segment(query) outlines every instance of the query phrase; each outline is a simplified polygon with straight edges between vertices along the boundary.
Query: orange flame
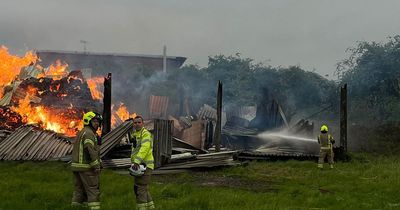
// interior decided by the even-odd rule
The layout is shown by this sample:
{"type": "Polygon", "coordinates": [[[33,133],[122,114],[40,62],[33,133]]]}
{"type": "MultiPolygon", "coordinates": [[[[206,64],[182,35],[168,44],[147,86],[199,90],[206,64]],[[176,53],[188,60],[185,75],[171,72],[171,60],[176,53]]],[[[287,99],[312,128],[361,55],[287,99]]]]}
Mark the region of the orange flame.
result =
{"type": "Polygon", "coordinates": [[[119,117],[122,120],[126,120],[130,118],[134,118],[136,117],[136,113],[134,113],[130,114],[129,111],[128,111],[126,106],[125,106],[122,102],[116,112],[116,113],[119,117]]]}
{"type": "Polygon", "coordinates": [[[77,131],[78,130],[83,127],[83,123],[79,118],[79,113],[74,112],[74,110],[68,109],[72,111],[69,116],[65,116],[65,111],[60,114],[54,113],[57,111],[52,109],[47,109],[42,106],[37,106],[35,107],[31,105],[30,97],[32,97],[29,90],[27,95],[24,99],[20,100],[18,106],[11,107],[12,110],[19,113],[24,119],[24,123],[33,124],[37,124],[45,129],[54,131],[58,133],[62,133],[68,136],[75,136],[77,131]]]}
{"type": "Polygon", "coordinates": [[[94,77],[89,79],[88,78],[87,83],[89,88],[91,92],[92,98],[95,100],[99,100],[103,98],[103,94],[101,90],[102,85],[104,81],[104,78],[102,77],[94,77]]]}
{"type": "MultiPolygon", "coordinates": [[[[18,76],[22,67],[25,67],[32,63],[35,63],[38,59],[37,55],[31,51],[26,52],[24,57],[19,57],[14,55],[10,55],[7,48],[5,46],[1,46],[0,49],[0,70],[1,74],[0,79],[0,89],[9,84],[18,76]]],[[[3,91],[0,91],[0,98],[2,97],[3,91]]]]}
{"type": "Polygon", "coordinates": [[[116,126],[118,123],[119,125],[118,121],[124,121],[130,118],[135,118],[137,116],[136,113],[132,113],[131,115],[127,108],[123,103],[120,103],[120,104],[116,111],[114,110],[111,121],[112,125],[112,126],[116,126]]]}
{"type": "Polygon", "coordinates": [[[50,77],[54,79],[52,80],[59,80],[67,75],[68,73],[67,69],[68,65],[69,64],[64,63],[64,65],[60,60],[56,60],[56,64],[54,65],[52,64],[50,65],[45,73],[46,74],[39,74],[38,77],[50,77]]]}
{"type": "MultiPolygon", "coordinates": [[[[21,100],[10,109],[15,112],[19,113],[23,118],[23,123],[37,124],[43,128],[67,135],[68,136],[75,136],[77,131],[83,127],[83,123],[81,119],[82,114],[72,105],[62,108],[56,108],[37,105],[41,100],[40,96],[46,91],[43,90],[39,91],[35,87],[28,86],[25,90],[25,98],[21,100]]],[[[2,96],[2,89],[16,79],[20,73],[20,69],[38,61],[38,57],[31,51],[27,52],[24,57],[20,57],[9,54],[7,48],[1,45],[0,52],[0,71],[2,74],[0,77],[0,99],[2,96]]],[[[57,60],[55,65],[51,65],[45,69],[39,65],[35,65],[35,69],[41,69],[45,70],[45,73],[39,75],[38,78],[43,77],[50,77],[54,80],[59,80],[68,75],[67,69],[68,65],[66,64],[62,64],[60,60],[57,60]]],[[[115,126],[128,118],[132,118],[136,117],[136,113],[131,114],[123,103],[120,103],[117,109],[112,108],[113,112],[112,117],[112,125],[115,126]]],[[[87,80],[87,83],[92,95],[93,99],[98,100],[103,98],[103,93],[102,93],[104,78],[102,77],[95,77],[87,80]]],[[[66,96],[66,93],[59,92],[60,88],[60,83],[56,82],[50,86],[50,91],[57,94],[57,97],[62,98],[66,96]]],[[[73,79],[81,79],[75,76],[69,76],[67,79],[68,84],[73,79]]],[[[38,80],[43,82],[43,78],[38,80]]],[[[78,85],[76,88],[81,89],[78,85]]]]}

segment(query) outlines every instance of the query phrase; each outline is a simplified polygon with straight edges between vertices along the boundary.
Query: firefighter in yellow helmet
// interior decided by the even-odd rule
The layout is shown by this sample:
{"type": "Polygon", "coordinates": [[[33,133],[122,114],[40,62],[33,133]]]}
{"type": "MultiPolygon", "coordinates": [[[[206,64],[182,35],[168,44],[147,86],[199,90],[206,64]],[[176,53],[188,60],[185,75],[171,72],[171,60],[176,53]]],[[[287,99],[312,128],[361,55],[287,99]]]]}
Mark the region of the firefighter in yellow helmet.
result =
{"type": "Polygon", "coordinates": [[[318,168],[323,168],[324,161],[325,157],[327,157],[330,168],[333,169],[333,155],[334,157],[333,150],[333,145],[335,142],[335,141],[332,136],[328,133],[328,128],[326,125],[322,125],[320,130],[321,132],[319,136],[318,137],[318,142],[320,145],[320,150],[318,164],[318,168]]]}
{"type": "Polygon", "coordinates": [[[135,181],[134,186],[134,193],[136,197],[136,204],[138,210],[151,209],[155,208],[152,198],[149,192],[149,186],[152,172],[154,168],[153,147],[153,139],[152,135],[148,130],[144,128],[143,118],[140,116],[136,116],[133,120],[134,125],[134,129],[131,134],[131,136],[133,139],[131,158],[132,165],[130,169],[133,173],[135,181]]]}
{"type": "Polygon", "coordinates": [[[100,163],[100,149],[98,139],[96,132],[100,127],[102,122],[102,116],[94,112],[91,111],[84,114],[83,119],[84,128],[78,133],[75,141],[73,147],[71,168],[73,172],[74,189],[72,201],[71,205],[78,206],[87,203],[88,209],[100,209],[100,194],[99,185],[100,163]]]}

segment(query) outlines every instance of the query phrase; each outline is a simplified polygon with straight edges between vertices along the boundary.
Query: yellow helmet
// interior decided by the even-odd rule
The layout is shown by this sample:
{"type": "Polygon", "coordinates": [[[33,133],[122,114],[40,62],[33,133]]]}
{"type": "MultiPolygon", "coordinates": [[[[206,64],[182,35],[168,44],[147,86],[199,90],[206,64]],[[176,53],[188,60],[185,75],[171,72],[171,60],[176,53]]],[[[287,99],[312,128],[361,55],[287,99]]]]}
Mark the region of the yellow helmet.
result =
{"type": "Polygon", "coordinates": [[[328,127],[326,125],[322,125],[320,129],[322,133],[323,132],[328,132],[328,127]]]}
{"type": "Polygon", "coordinates": [[[101,123],[103,119],[101,115],[91,111],[86,113],[83,116],[83,124],[85,125],[89,125],[91,120],[94,119],[98,119],[100,122],[101,123]]]}

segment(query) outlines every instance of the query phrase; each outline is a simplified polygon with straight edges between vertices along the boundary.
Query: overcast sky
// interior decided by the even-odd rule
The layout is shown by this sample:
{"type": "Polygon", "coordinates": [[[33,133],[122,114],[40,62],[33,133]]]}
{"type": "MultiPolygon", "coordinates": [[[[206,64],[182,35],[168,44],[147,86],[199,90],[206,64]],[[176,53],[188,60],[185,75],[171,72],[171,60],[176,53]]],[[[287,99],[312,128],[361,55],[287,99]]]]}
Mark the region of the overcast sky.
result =
{"type": "Polygon", "coordinates": [[[79,40],[86,40],[88,51],[142,54],[161,54],[163,44],[167,45],[169,55],[183,56],[188,58],[186,64],[197,64],[207,66],[208,56],[219,54],[232,55],[238,52],[244,57],[252,58],[256,61],[275,66],[299,65],[307,70],[314,70],[322,75],[329,74],[332,79],[336,63],[349,56],[344,51],[349,47],[355,46],[357,41],[386,41],[388,36],[400,35],[400,0],[394,0],[225,0],[116,0],[0,0],[0,45],[5,45],[14,53],[21,53],[28,49],[82,51],[83,47],[79,40]]]}

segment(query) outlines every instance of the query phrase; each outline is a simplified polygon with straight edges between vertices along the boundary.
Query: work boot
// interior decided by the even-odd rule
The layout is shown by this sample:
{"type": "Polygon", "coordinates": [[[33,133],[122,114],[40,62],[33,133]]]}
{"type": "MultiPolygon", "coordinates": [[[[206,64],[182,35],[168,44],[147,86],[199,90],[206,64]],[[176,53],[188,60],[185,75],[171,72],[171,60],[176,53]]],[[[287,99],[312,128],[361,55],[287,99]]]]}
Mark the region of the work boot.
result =
{"type": "Polygon", "coordinates": [[[333,164],[330,164],[330,169],[333,169],[334,168],[333,164]]]}

